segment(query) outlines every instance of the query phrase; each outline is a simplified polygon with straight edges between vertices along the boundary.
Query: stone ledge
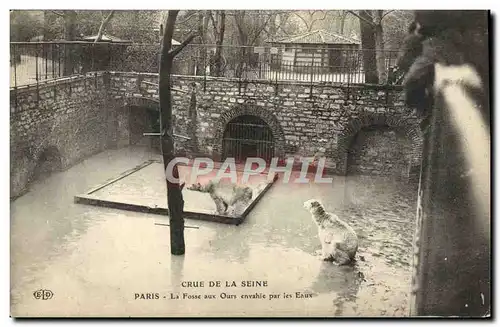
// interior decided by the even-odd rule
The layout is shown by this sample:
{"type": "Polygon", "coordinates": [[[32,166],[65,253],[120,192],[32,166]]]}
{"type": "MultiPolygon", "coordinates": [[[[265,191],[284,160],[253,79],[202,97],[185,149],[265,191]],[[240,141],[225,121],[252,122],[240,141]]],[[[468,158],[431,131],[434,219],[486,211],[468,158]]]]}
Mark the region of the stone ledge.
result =
{"type": "Polygon", "coordinates": [[[38,89],[57,86],[62,84],[66,84],[73,83],[79,81],[83,81],[96,78],[94,77],[102,77],[103,72],[95,72],[91,73],[87,73],[86,75],[75,75],[53,79],[40,81],[38,84],[36,83],[14,87],[11,87],[10,90],[11,96],[16,95],[14,94],[24,93],[28,91],[32,91],[38,89]]]}

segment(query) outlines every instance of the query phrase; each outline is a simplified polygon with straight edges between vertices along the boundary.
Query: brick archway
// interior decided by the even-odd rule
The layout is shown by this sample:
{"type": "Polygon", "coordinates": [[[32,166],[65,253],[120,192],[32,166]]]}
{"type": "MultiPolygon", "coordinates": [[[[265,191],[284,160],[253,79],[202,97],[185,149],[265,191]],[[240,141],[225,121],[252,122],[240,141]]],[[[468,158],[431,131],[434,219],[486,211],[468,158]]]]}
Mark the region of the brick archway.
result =
{"type": "Polygon", "coordinates": [[[423,140],[423,136],[418,123],[417,119],[404,117],[393,117],[380,114],[369,114],[350,120],[344,128],[343,132],[338,138],[336,151],[334,151],[334,156],[337,163],[336,170],[338,174],[345,175],[347,174],[347,162],[348,152],[354,138],[363,128],[376,125],[384,125],[397,130],[412,142],[413,147],[412,152],[412,162],[414,166],[419,166],[422,152],[423,140]]]}
{"type": "Polygon", "coordinates": [[[213,141],[213,158],[219,161],[222,155],[221,151],[224,134],[227,124],[235,118],[244,115],[250,115],[259,117],[269,126],[272,132],[275,143],[275,156],[280,157],[284,157],[285,139],[283,130],[277,118],[267,110],[256,106],[246,105],[241,105],[225,111],[221,115],[215,126],[215,135],[213,141]]]}

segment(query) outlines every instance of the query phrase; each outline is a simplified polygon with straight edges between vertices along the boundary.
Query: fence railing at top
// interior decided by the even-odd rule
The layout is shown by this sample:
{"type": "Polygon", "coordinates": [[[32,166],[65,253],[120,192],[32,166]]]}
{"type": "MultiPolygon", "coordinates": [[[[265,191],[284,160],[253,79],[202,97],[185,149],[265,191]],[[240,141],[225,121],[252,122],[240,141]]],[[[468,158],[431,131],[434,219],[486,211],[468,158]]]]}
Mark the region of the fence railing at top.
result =
{"type": "MultiPolygon", "coordinates": [[[[311,82],[366,83],[368,70],[377,72],[377,57],[379,74],[383,77],[380,84],[385,83],[396,61],[396,52],[389,50],[362,50],[358,48],[345,48],[320,46],[316,47],[236,46],[223,46],[190,44],[174,59],[173,74],[236,78],[244,80],[298,81],[311,82]],[[365,67],[365,61],[371,59],[369,68],[365,67]]],[[[116,71],[158,73],[160,44],[103,43],[75,42],[11,42],[10,50],[11,87],[33,84],[46,80],[94,71],[116,71]]]]}

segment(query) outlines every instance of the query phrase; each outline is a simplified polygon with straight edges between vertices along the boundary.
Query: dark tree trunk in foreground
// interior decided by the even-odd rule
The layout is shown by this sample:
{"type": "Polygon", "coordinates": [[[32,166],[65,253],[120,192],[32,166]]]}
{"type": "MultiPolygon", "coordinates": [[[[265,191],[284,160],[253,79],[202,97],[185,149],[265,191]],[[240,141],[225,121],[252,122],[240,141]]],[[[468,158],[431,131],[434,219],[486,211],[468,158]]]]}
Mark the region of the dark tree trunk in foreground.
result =
{"type": "MultiPolygon", "coordinates": [[[[159,81],[160,114],[161,128],[162,133],[161,140],[161,145],[164,167],[166,174],[170,174],[166,170],[169,163],[175,159],[173,133],[171,92],[170,77],[174,58],[196,35],[192,35],[179,46],[175,49],[171,49],[172,40],[176,19],[179,11],[169,11],[163,36],[160,62],[159,81]]],[[[169,181],[167,178],[167,188],[168,206],[170,221],[170,231],[171,253],[175,255],[182,255],[185,253],[184,232],[184,223],[183,214],[184,202],[182,194],[182,188],[178,181],[169,181]]],[[[178,168],[176,164],[173,168],[173,177],[179,179],[178,168]]]]}

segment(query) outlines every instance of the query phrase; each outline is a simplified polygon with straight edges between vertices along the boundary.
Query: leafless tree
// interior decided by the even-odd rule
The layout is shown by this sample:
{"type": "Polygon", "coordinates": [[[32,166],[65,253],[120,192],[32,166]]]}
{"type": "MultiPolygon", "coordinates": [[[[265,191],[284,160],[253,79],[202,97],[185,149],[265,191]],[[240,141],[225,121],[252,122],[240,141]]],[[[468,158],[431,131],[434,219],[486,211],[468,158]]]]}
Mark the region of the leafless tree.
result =
{"type": "MultiPolygon", "coordinates": [[[[160,113],[161,129],[161,145],[164,167],[167,174],[167,167],[169,163],[175,159],[173,134],[171,85],[170,80],[174,57],[188,44],[198,35],[192,34],[177,47],[172,49],[172,39],[176,20],[179,10],[168,11],[165,27],[165,31],[163,35],[160,61],[159,82],[160,113]]],[[[167,188],[168,206],[170,221],[170,231],[171,253],[175,255],[182,255],[185,253],[184,232],[184,223],[183,212],[184,202],[182,194],[182,185],[177,181],[169,181],[167,176],[167,188]]],[[[177,164],[173,168],[173,177],[179,178],[179,174],[177,164]]]]}
{"type": "MultiPolygon", "coordinates": [[[[67,41],[74,41],[76,38],[76,28],[77,12],[74,10],[67,10],[63,11],[51,11],[56,15],[62,17],[64,21],[64,39],[67,41]]],[[[70,75],[73,73],[75,63],[73,51],[72,47],[68,46],[65,46],[64,51],[64,62],[63,73],[65,76],[70,75]]]]}
{"type": "Polygon", "coordinates": [[[213,28],[213,33],[215,41],[216,48],[215,49],[215,53],[213,58],[214,70],[214,75],[219,77],[221,73],[222,59],[222,46],[224,38],[226,22],[226,16],[225,11],[221,10],[215,10],[217,11],[210,12],[209,15],[213,28]]]}
{"type": "MultiPolygon", "coordinates": [[[[99,42],[102,38],[103,35],[106,28],[113,16],[115,12],[113,9],[105,18],[103,15],[103,19],[99,28],[98,33],[94,42],[95,43],[99,42]]],[[[102,11],[101,14],[103,14],[102,11]]]]}
{"type": "Polygon", "coordinates": [[[385,62],[386,60],[384,49],[384,41],[382,21],[387,15],[395,11],[391,10],[386,11],[382,10],[360,10],[356,12],[349,9],[349,13],[359,18],[360,24],[363,53],[363,58],[365,73],[365,81],[368,83],[385,83],[387,80],[387,71],[385,62]]]}
{"type": "MultiPolygon", "coordinates": [[[[210,11],[198,11],[198,32],[199,36],[200,44],[205,45],[207,44],[207,39],[208,25],[210,18],[210,11]]],[[[205,68],[207,60],[207,51],[208,49],[204,46],[200,46],[198,49],[198,57],[196,73],[198,75],[203,75],[205,72],[205,68]]]]}
{"type": "Polygon", "coordinates": [[[342,35],[344,34],[345,24],[346,19],[348,12],[345,10],[341,10],[340,13],[340,18],[339,16],[340,24],[340,34],[342,35]]]}
{"type": "Polygon", "coordinates": [[[238,39],[238,43],[241,47],[239,51],[239,58],[236,71],[236,76],[241,78],[244,68],[244,64],[248,65],[251,64],[249,46],[254,45],[270,22],[274,16],[273,13],[258,11],[254,16],[250,17],[245,10],[239,10],[229,13],[233,16],[235,25],[237,30],[238,39]]]}
{"type": "Polygon", "coordinates": [[[307,32],[311,32],[316,22],[325,20],[327,18],[328,12],[323,10],[308,10],[306,11],[295,11],[294,14],[304,23],[307,32]]]}

